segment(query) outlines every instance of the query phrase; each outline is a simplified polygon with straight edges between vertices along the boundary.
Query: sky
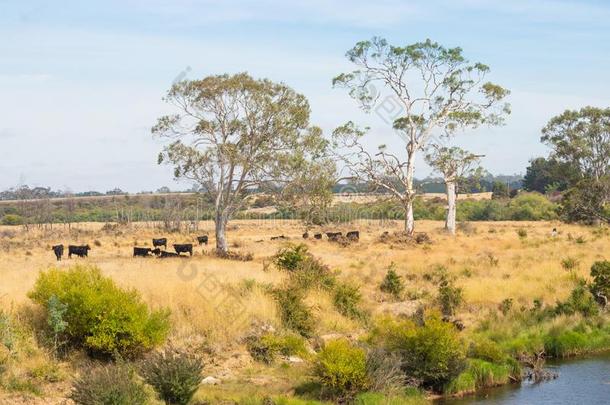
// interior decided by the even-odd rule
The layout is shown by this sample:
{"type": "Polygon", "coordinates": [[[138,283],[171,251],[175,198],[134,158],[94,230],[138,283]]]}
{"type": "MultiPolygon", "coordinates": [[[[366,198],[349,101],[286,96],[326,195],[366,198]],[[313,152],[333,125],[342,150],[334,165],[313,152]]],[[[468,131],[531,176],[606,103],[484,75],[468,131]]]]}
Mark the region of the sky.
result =
{"type": "MultiPolygon", "coordinates": [[[[312,109],[311,122],[321,127],[328,136],[334,128],[350,120],[372,127],[366,143],[372,148],[380,144],[400,149],[403,141],[378,116],[361,111],[344,89],[333,89],[331,81],[337,74],[353,69],[344,55],[356,42],[380,35],[394,45],[406,45],[430,38],[448,47],[460,46],[469,60],[482,62],[492,67],[488,79],[511,90],[512,113],[503,127],[483,128],[458,134],[452,142],[484,156],[483,167],[495,174],[523,173],[529,159],[549,153],[540,142],[540,130],[550,118],[566,110],[590,105],[607,108],[610,104],[610,2],[601,0],[516,0],[506,1],[462,0],[292,1],[260,0],[126,0],[84,1],[0,0],[0,190],[24,184],[74,191],[121,189],[132,192],[156,189],[165,185],[173,189],[188,189],[190,185],[173,181],[171,168],[155,163],[164,142],[149,133],[157,118],[173,111],[161,98],[177,78],[194,79],[214,74],[247,72],[254,76],[283,82],[308,97],[312,109]]],[[[421,159],[415,168],[418,179],[431,173],[421,159]]]]}

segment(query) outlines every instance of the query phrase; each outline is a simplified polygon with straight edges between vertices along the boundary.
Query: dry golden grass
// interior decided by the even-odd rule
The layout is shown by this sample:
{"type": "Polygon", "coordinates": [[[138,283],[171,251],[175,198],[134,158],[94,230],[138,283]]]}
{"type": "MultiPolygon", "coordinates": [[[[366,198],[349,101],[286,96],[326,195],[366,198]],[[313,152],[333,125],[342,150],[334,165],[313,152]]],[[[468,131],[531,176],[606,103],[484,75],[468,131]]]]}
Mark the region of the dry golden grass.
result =
{"type": "MultiPolygon", "coordinates": [[[[0,227],[0,304],[5,308],[28,304],[27,292],[32,288],[39,272],[53,266],[64,268],[78,262],[87,262],[98,266],[121,286],[137,289],[152,307],[169,307],[172,312],[172,342],[213,351],[219,358],[216,362],[220,375],[235,373],[235,368],[246,370],[252,365],[243,355],[237,360],[231,353],[240,350],[241,338],[250,332],[254,323],[280,327],[275,303],[266,290],[282,283],[286,276],[269,264],[271,256],[286,243],[306,243],[314,255],[333,269],[341,272],[340,278],[360,284],[366,309],[375,314],[390,306],[389,297],[379,292],[379,285],[392,262],[405,281],[408,295],[431,301],[437,293],[434,285],[423,276],[442,264],[457,278],[457,285],[463,288],[466,302],[458,315],[467,323],[473,323],[483,311],[494,310],[503,299],[512,298],[516,306],[530,306],[535,298],[550,304],[569,295],[577,276],[588,277],[589,269],[594,261],[606,258],[610,250],[610,240],[607,233],[584,227],[553,222],[473,222],[468,234],[461,232],[454,238],[444,233],[441,222],[418,221],[417,232],[428,232],[433,242],[429,245],[392,245],[378,242],[379,235],[386,230],[392,232],[401,230],[401,222],[362,221],[331,227],[323,230],[361,230],[361,241],[345,248],[325,240],[302,240],[303,226],[296,221],[243,221],[231,222],[229,234],[230,245],[237,245],[236,251],[253,253],[255,259],[249,262],[227,261],[203,254],[213,248],[213,236],[208,247],[197,248],[192,259],[132,258],[132,246],[150,246],[152,237],[167,236],[171,243],[195,242],[195,236],[208,232],[212,235],[213,223],[201,222],[200,231],[189,234],[169,234],[137,224],[105,232],[100,224],[76,224],[70,231],[62,226],[49,230],[24,231],[20,228],[0,227]],[[89,258],[56,261],[50,246],[57,243],[89,243],[92,248],[89,258]],[[577,268],[570,272],[562,267],[561,260],[569,257],[579,260],[577,268]],[[291,240],[270,241],[270,237],[284,234],[291,240]],[[520,229],[526,230],[527,236],[522,238],[516,233],[520,229]],[[556,227],[560,234],[551,237],[551,230],[556,227]],[[582,236],[584,244],[576,240],[582,236]]],[[[318,319],[318,334],[352,334],[362,330],[362,325],[337,313],[328,294],[314,290],[307,299],[318,319]]]]}

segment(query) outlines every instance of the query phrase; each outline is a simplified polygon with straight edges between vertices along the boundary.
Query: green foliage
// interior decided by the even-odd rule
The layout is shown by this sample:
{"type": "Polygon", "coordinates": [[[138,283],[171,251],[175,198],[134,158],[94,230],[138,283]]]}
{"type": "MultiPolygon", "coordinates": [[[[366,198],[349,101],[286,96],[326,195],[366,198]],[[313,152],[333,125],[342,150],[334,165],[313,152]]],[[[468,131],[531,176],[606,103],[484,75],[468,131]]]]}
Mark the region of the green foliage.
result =
{"type": "Polygon", "coordinates": [[[582,180],[576,184],[565,193],[562,198],[560,211],[562,219],[568,222],[581,222],[587,224],[592,224],[599,221],[610,222],[610,215],[608,202],[610,198],[610,176],[598,179],[586,179],[582,180]]]}
{"type": "Polygon", "coordinates": [[[306,357],[307,353],[305,346],[305,342],[302,337],[294,334],[282,334],[266,333],[260,336],[251,336],[246,339],[246,345],[249,352],[255,360],[268,364],[272,364],[276,359],[278,355],[289,356],[297,355],[306,357]]]}
{"type": "Polygon", "coordinates": [[[526,229],[523,228],[519,228],[517,231],[517,235],[521,238],[523,239],[527,237],[528,234],[526,229]]]}
{"type": "Polygon", "coordinates": [[[501,364],[507,361],[508,356],[500,346],[496,342],[484,337],[478,337],[469,344],[468,357],[484,360],[492,363],[501,364]]]}
{"type": "Polygon", "coordinates": [[[607,302],[610,297],[610,261],[597,261],[592,265],[590,273],[593,280],[591,287],[591,291],[597,298],[602,300],[604,305],[607,305],[607,302]]]}
{"type": "Polygon", "coordinates": [[[305,293],[303,290],[287,286],[284,288],[275,290],[274,295],[276,299],[280,317],[284,326],[289,329],[298,333],[302,336],[308,338],[312,336],[315,329],[315,319],[311,310],[304,302],[305,293]]]}
{"type": "Polygon", "coordinates": [[[71,398],[77,405],[145,405],[149,403],[149,396],[143,384],[137,380],[134,372],[124,364],[119,364],[86,371],[78,378],[74,381],[71,398]]]}
{"type": "Polygon", "coordinates": [[[47,305],[48,316],[47,321],[53,340],[54,349],[57,350],[61,343],[61,335],[65,332],[68,325],[64,319],[67,311],[67,305],[62,303],[54,294],[49,299],[47,305]]]}
{"type": "Polygon", "coordinates": [[[548,159],[541,157],[530,160],[523,181],[523,186],[526,191],[544,193],[551,189],[558,191],[565,191],[578,177],[578,171],[568,162],[560,162],[552,158],[548,159]]]}
{"type": "Polygon", "coordinates": [[[394,263],[392,263],[382,282],[380,286],[380,290],[391,295],[396,299],[400,299],[404,290],[404,284],[401,277],[396,272],[394,263]]]}
{"type": "Polygon", "coordinates": [[[274,257],[274,264],[279,268],[283,270],[291,271],[295,271],[306,260],[310,259],[311,255],[309,254],[307,246],[303,244],[299,244],[297,245],[290,245],[281,249],[274,257]]]}
{"type": "Polygon", "coordinates": [[[509,198],[509,193],[508,186],[503,182],[499,181],[495,181],[492,186],[492,198],[495,199],[509,198]]]}
{"type": "Polygon", "coordinates": [[[196,356],[167,347],[164,351],[151,354],[141,365],[140,370],[141,375],[148,384],[152,386],[162,399],[169,405],[187,405],[195,393],[202,379],[201,374],[203,367],[202,361],[196,356]]]}
{"type": "Polygon", "coordinates": [[[1,225],[5,225],[10,226],[20,225],[24,223],[23,217],[19,215],[13,214],[7,214],[3,216],[1,221],[0,222],[1,225]]]}
{"type": "Polygon", "coordinates": [[[341,398],[349,398],[356,394],[365,390],[367,386],[366,354],[364,350],[352,345],[346,340],[336,340],[327,343],[318,356],[316,367],[316,374],[328,394],[334,397],[341,398]]]}
{"type": "Polygon", "coordinates": [[[465,348],[453,324],[442,321],[440,314],[432,312],[425,315],[421,326],[410,320],[399,321],[386,318],[379,321],[372,331],[369,339],[371,343],[382,347],[391,352],[397,352],[403,357],[403,369],[407,375],[420,380],[425,387],[439,390],[447,383],[461,372],[464,366],[465,354],[465,348]]]}
{"type": "Polygon", "coordinates": [[[444,316],[451,316],[455,315],[456,311],[463,302],[463,294],[462,289],[455,286],[453,281],[444,267],[439,267],[437,270],[439,279],[438,282],[438,301],[444,316]]]}
{"type": "Polygon", "coordinates": [[[511,376],[509,366],[496,364],[484,360],[474,359],[468,360],[466,369],[445,387],[445,392],[449,394],[454,394],[467,392],[471,392],[477,389],[507,384],[511,376]]]}
{"type": "Polygon", "coordinates": [[[360,308],[362,296],[359,287],[356,285],[348,283],[338,283],[335,287],[333,293],[333,303],[338,312],[347,317],[353,319],[362,319],[365,315],[363,311],[360,308]]]}
{"type": "Polygon", "coordinates": [[[569,271],[575,270],[579,265],[579,260],[575,258],[571,257],[567,257],[561,260],[561,264],[564,270],[569,271]]]}
{"type": "Polygon", "coordinates": [[[513,303],[513,299],[511,298],[507,298],[503,300],[502,301],[499,306],[500,310],[502,313],[502,314],[506,316],[510,311],[512,309],[513,303]]]}
{"type": "Polygon", "coordinates": [[[84,348],[96,355],[110,356],[116,352],[126,356],[135,356],[156,346],[164,341],[169,329],[169,312],[165,310],[151,311],[141,299],[138,291],[119,289],[111,279],[103,276],[97,267],[76,265],[67,270],[53,269],[40,273],[33,289],[28,295],[33,301],[45,307],[49,324],[52,328],[62,326],[63,330],[60,335],[73,345],[84,348]],[[61,320],[56,319],[61,312],[61,320]]]}
{"type": "Polygon", "coordinates": [[[597,315],[599,311],[598,306],[593,296],[583,283],[574,288],[566,301],[557,303],[555,311],[558,314],[572,315],[576,313],[579,313],[586,317],[597,315]]]}

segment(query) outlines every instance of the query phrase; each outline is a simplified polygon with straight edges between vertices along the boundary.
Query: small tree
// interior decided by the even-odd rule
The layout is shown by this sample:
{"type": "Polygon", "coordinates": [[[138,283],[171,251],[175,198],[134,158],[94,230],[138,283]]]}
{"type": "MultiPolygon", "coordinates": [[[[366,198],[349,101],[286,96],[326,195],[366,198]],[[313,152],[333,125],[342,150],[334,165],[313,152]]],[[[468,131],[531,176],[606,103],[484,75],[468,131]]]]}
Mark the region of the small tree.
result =
{"type": "Polygon", "coordinates": [[[416,153],[425,150],[432,136],[450,136],[464,128],[475,128],[483,124],[498,125],[503,122],[503,117],[510,112],[509,105],[503,102],[509,91],[484,79],[490,68],[482,63],[471,63],[464,58],[461,48],[447,48],[429,40],[401,47],[389,45],[385,39],[374,38],[370,41],[358,42],[347,54],[347,58],[358,67],[354,71],[341,74],[332,81],[334,85],[348,88],[350,96],[355,99],[365,111],[370,111],[382,97],[382,108],[387,104],[399,111],[388,118],[392,126],[406,142],[404,152],[392,151],[382,145],[377,152],[369,152],[361,140],[368,130],[359,129],[352,121],[335,130],[335,145],[338,157],[353,178],[371,184],[388,192],[401,203],[405,213],[405,231],[411,235],[414,230],[413,203],[415,197],[414,178],[416,153]]]}
{"type": "Polygon", "coordinates": [[[446,186],[447,204],[447,211],[445,225],[445,229],[449,231],[453,236],[456,232],[456,216],[457,204],[458,184],[459,180],[473,175],[480,160],[481,155],[476,155],[457,147],[447,147],[433,146],[431,151],[426,157],[427,162],[437,171],[442,174],[446,186]]]}
{"type": "Polygon", "coordinates": [[[214,201],[216,246],[217,251],[227,252],[226,225],[235,213],[244,206],[248,194],[255,190],[265,189],[270,192],[280,190],[300,173],[315,164],[330,165],[328,161],[320,160],[327,144],[318,128],[309,126],[310,109],[306,98],[284,84],[255,79],[244,73],[239,74],[210,76],[201,80],[183,81],[174,84],[164,99],[178,109],[177,114],[161,117],[151,131],[155,134],[173,140],[159,156],[159,163],[166,162],[174,166],[175,178],[185,178],[200,184],[202,191],[214,201]]]}

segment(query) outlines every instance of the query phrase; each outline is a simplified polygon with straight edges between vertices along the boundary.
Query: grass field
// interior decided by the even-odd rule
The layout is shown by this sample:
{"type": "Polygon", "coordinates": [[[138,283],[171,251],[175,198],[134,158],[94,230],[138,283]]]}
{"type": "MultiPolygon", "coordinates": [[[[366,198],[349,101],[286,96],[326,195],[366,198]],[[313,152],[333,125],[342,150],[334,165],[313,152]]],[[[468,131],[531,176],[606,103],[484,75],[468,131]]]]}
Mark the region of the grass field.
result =
{"type": "MultiPolygon", "coordinates": [[[[444,265],[456,279],[456,285],[463,289],[465,301],[457,316],[469,329],[485,314],[496,312],[503,299],[512,298],[515,307],[530,307],[535,299],[551,304],[568,296],[578,275],[587,278],[593,261],[608,259],[610,239],[604,230],[551,222],[480,222],[467,224],[454,239],[443,232],[441,222],[421,221],[417,223],[417,232],[427,232],[433,242],[421,245],[379,242],[382,231],[400,231],[402,222],[363,221],[329,228],[324,230],[360,230],[360,241],[344,247],[326,240],[302,240],[303,225],[289,221],[232,221],[229,228],[229,242],[232,250],[254,254],[254,260],[245,262],[224,260],[206,254],[214,247],[213,223],[200,222],[198,232],[190,234],[170,234],[136,225],[102,231],[102,224],[76,224],[69,230],[60,225],[51,230],[31,230],[27,233],[18,227],[0,227],[0,306],[19,317],[31,311],[32,304],[26,295],[33,285],[39,272],[53,266],[64,267],[83,262],[94,264],[121,286],[136,288],[151,307],[170,307],[172,324],[171,343],[207,353],[205,374],[222,379],[223,384],[201,388],[201,395],[210,396],[236,393],[290,393],[296,382],[307,374],[307,365],[265,366],[253,362],[244,347],[242,339],[257,325],[270,325],[277,329],[281,328],[275,303],[267,292],[270,287],[284,283],[285,275],[271,265],[270,258],[286,243],[305,243],[313,255],[340,273],[339,278],[360,285],[365,309],[374,314],[411,312],[421,303],[430,302],[437,293],[428,276],[437,265],[444,265]],[[192,259],[132,258],[132,246],[150,246],[152,237],[167,236],[170,243],[195,243],[195,235],[210,232],[210,246],[197,248],[192,259]],[[406,282],[406,300],[396,303],[378,289],[391,263],[406,282]],[[90,244],[90,258],[56,261],[50,246],[57,244],[90,244]],[[576,266],[568,272],[561,263],[566,259],[573,259],[576,266]],[[271,236],[285,235],[289,240],[270,241],[271,236]],[[552,228],[557,228],[558,236],[551,236],[552,228]]],[[[338,314],[327,295],[313,291],[307,298],[317,316],[316,334],[357,336],[362,333],[362,324],[338,314]]],[[[60,398],[68,391],[70,377],[78,372],[78,360],[71,359],[60,364],[66,375],[62,382],[47,385],[39,395],[60,398]]]]}

